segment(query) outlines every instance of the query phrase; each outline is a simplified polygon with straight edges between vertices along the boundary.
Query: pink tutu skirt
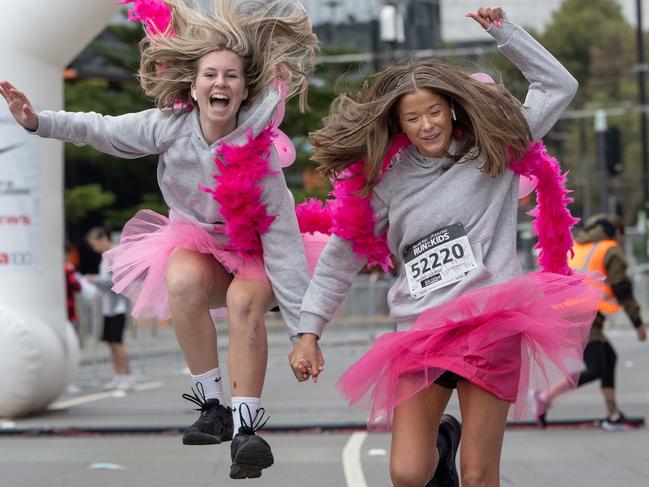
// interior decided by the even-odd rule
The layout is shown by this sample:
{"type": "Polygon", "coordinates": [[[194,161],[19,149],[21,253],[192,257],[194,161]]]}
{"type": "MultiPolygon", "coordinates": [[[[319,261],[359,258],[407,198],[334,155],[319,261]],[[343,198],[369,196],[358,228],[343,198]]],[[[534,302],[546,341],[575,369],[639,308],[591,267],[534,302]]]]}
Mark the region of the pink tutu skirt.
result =
{"type": "Polygon", "coordinates": [[[538,272],[524,275],[506,282],[475,290],[445,304],[425,310],[408,331],[389,333],[379,337],[370,350],[341,376],[336,386],[350,404],[371,408],[367,428],[383,430],[391,428],[394,408],[429,386],[446,371],[450,371],[483,388],[503,400],[514,404],[513,416],[518,419],[528,414],[528,390],[532,387],[541,389],[561,378],[567,378],[574,386],[583,363],[582,356],[602,292],[597,283],[604,279],[600,274],[578,274],[571,276],[538,272]]]}
{"type": "MultiPolygon", "coordinates": [[[[137,317],[156,317],[164,319],[169,318],[170,314],[165,277],[168,259],[175,248],[182,248],[210,255],[223,265],[228,272],[240,278],[259,281],[271,288],[271,284],[265,271],[263,258],[259,257],[243,258],[236,253],[225,249],[215,236],[201,226],[189,219],[175,217],[170,219],[150,210],[140,210],[123,228],[119,245],[104,254],[109,264],[108,269],[112,274],[114,292],[127,296],[133,303],[132,316],[137,317]]],[[[312,273],[316,262],[326,243],[327,235],[303,235],[309,266],[312,273]]]]}

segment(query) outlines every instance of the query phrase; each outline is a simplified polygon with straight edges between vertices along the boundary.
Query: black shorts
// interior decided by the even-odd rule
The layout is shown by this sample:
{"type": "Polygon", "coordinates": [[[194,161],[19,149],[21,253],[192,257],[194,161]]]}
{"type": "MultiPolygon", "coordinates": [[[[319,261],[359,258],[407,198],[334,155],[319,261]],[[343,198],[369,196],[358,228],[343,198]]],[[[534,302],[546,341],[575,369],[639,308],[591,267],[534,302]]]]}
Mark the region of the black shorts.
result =
{"type": "Polygon", "coordinates": [[[617,354],[609,342],[596,341],[588,343],[584,351],[583,360],[584,358],[585,369],[581,372],[578,382],[578,386],[586,384],[595,380],[599,379],[602,388],[615,388],[615,373],[617,358],[617,354]]]}
{"type": "Polygon", "coordinates": [[[445,371],[438,379],[433,382],[442,387],[449,389],[457,389],[457,382],[467,380],[453,372],[449,371],[445,371]]]}
{"type": "Polygon", "coordinates": [[[125,314],[120,314],[113,316],[104,316],[103,331],[101,340],[110,343],[123,343],[123,335],[125,326],[126,316],[125,314]]]}

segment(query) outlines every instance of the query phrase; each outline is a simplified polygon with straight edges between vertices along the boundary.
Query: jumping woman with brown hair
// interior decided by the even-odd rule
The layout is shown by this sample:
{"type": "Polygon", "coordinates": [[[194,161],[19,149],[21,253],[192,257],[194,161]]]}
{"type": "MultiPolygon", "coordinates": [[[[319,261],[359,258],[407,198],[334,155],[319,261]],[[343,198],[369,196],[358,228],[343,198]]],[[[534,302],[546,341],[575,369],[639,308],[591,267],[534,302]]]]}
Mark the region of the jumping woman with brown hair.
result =
{"type": "Polygon", "coordinates": [[[555,376],[575,377],[599,295],[582,275],[571,275],[565,258],[571,246],[570,228],[575,222],[568,211],[565,181],[555,160],[548,156],[539,140],[550,130],[577,91],[577,82],[557,60],[520,27],[508,21],[500,8],[482,8],[466,15],[480,24],[498,43],[499,49],[521,70],[531,84],[524,103],[517,101],[502,85],[486,83],[458,68],[433,61],[411,61],[387,67],[358,93],[339,96],[321,129],[310,135],[322,173],[334,179],[331,238],[320,259],[301,308],[300,341],[288,359],[300,381],[319,374],[324,368],[317,341],[360,269],[367,263],[390,267],[390,253],[401,259],[397,278],[387,296],[398,331],[381,336],[371,349],[339,379],[337,386],[350,403],[370,404],[369,428],[392,428],[390,472],[394,486],[459,486],[453,460],[460,437],[459,423],[444,413],[453,389],[457,389],[462,420],[461,473],[463,487],[499,486],[499,465],[505,425],[511,403],[516,417],[524,413],[529,383],[548,383],[555,376]],[[520,175],[533,176],[537,182],[537,209],[535,226],[539,239],[541,272],[523,275],[516,251],[517,206],[520,175]],[[444,441],[438,443],[438,427],[444,441]]]}

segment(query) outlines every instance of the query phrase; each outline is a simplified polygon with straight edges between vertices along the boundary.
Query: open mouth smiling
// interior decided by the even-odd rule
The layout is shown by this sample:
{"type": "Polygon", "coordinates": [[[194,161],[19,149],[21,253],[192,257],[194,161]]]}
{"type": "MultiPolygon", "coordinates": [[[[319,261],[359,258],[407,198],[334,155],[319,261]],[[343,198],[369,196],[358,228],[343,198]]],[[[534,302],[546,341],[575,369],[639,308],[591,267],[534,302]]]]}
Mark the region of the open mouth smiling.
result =
{"type": "Polygon", "coordinates": [[[440,135],[438,132],[438,134],[426,136],[421,137],[421,141],[422,140],[427,143],[431,143],[436,141],[439,137],[440,135]]]}
{"type": "Polygon", "coordinates": [[[222,109],[227,107],[229,105],[230,99],[227,95],[221,94],[212,94],[209,99],[209,103],[212,108],[218,108],[222,109]]]}

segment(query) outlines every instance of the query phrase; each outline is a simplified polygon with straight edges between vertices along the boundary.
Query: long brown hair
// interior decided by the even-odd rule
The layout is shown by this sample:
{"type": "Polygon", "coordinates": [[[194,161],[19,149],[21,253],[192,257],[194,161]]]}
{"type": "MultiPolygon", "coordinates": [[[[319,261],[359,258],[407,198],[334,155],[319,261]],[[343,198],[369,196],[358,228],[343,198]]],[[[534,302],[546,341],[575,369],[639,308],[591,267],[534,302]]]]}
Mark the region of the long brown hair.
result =
{"type": "Polygon", "coordinates": [[[163,0],[172,10],[172,27],[174,35],[159,34],[144,38],[140,43],[141,59],[139,74],[140,83],[146,94],[154,98],[159,108],[172,107],[177,100],[191,104],[190,87],[197,77],[199,58],[213,51],[228,50],[238,55],[242,61],[244,78],[249,91],[248,97],[243,106],[254,103],[263,93],[274,78],[281,76],[290,88],[288,96],[299,95],[301,109],[305,106],[309,75],[318,43],[305,10],[299,3],[287,0],[212,0],[211,7],[205,10],[189,7],[184,0],[163,0]]]}
{"type": "Polygon", "coordinates": [[[312,159],[319,163],[320,172],[327,178],[336,178],[349,165],[359,160],[366,160],[367,183],[360,194],[369,195],[380,174],[383,159],[393,137],[401,131],[398,115],[398,103],[403,96],[419,89],[428,89],[445,97],[456,113],[454,128],[461,132],[454,154],[445,154],[455,162],[475,159],[482,155],[485,161],[480,169],[494,178],[503,173],[512,155],[518,159],[524,154],[531,140],[530,129],[521,112],[521,103],[500,84],[485,84],[474,79],[459,67],[428,60],[412,61],[390,65],[377,74],[373,83],[365,83],[360,92],[340,95],[333,102],[329,116],[324,119],[322,128],[310,134],[310,141],[315,149],[312,159]]]}

